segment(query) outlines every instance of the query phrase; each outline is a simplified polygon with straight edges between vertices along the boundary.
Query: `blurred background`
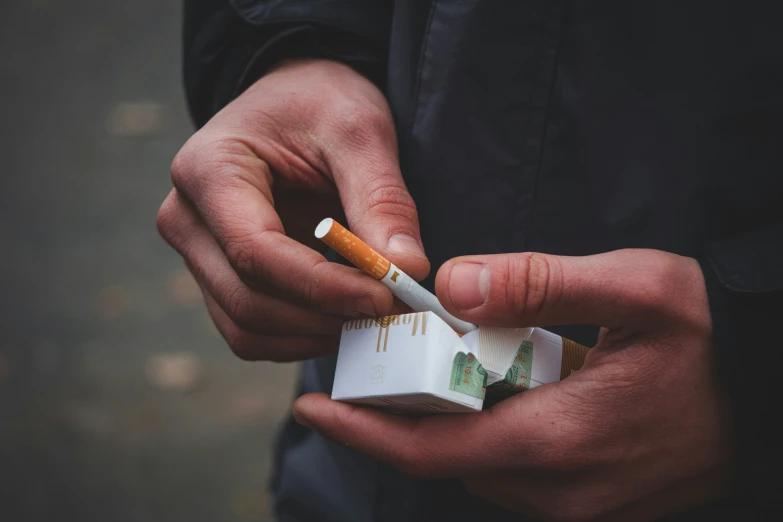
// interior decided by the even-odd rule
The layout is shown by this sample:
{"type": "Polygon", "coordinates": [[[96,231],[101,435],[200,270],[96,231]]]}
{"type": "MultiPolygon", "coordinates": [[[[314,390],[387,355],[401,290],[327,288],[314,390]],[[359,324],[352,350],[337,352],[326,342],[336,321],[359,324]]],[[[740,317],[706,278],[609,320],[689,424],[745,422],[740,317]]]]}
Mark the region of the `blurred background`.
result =
{"type": "Polygon", "coordinates": [[[288,412],[296,367],[242,362],[232,356],[207,317],[199,291],[178,256],[164,244],[155,230],[155,214],[170,187],[169,164],[192,131],[181,86],[180,1],[8,0],[0,10],[0,344],[0,521],[183,521],[270,520],[266,491],[272,443],[278,425],[288,412]]]}

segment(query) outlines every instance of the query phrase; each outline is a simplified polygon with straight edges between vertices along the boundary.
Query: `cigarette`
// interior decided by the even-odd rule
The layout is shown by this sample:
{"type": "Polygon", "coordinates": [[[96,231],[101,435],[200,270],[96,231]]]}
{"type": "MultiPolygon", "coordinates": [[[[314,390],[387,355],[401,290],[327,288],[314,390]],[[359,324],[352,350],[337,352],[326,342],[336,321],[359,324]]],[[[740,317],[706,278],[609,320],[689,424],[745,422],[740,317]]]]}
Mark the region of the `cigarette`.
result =
{"type": "Polygon", "coordinates": [[[315,231],[315,237],[322,241],[357,267],[384,284],[390,289],[393,295],[405,303],[417,312],[431,311],[443,320],[458,333],[464,334],[477,329],[476,325],[456,318],[445,310],[436,296],[424,288],[395,265],[378,253],[341,225],[331,218],[326,218],[320,222],[315,231]]]}

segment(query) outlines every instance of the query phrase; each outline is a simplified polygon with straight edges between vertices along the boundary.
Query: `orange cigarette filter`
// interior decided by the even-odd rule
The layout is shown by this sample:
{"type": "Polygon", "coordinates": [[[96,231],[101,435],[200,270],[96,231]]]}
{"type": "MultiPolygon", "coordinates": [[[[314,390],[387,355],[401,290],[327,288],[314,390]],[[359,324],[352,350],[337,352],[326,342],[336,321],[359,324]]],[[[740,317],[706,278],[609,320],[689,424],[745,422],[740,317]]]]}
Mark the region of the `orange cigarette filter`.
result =
{"type": "Polygon", "coordinates": [[[361,269],[376,279],[381,280],[389,272],[391,265],[390,261],[378,253],[340,224],[329,217],[322,221],[316,229],[316,236],[330,247],[357,267],[361,269]]]}

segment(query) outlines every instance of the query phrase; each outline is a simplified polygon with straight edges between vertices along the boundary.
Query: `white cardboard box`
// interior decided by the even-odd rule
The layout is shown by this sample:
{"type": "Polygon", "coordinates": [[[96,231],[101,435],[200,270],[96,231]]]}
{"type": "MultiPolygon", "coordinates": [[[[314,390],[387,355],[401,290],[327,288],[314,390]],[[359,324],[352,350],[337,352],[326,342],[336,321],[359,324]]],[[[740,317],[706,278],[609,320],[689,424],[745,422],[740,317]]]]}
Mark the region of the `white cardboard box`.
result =
{"type": "Polygon", "coordinates": [[[396,412],[417,413],[468,412],[481,410],[483,403],[483,393],[475,389],[485,376],[477,372],[479,365],[467,346],[447,324],[431,312],[420,312],[378,319],[357,319],[344,324],[341,339],[331,399],[385,408],[396,412]],[[474,395],[450,389],[455,357],[461,353],[462,360],[460,384],[474,395]]]}
{"type": "Polygon", "coordinates": [[[417,414],[481,411],[488,384],[495,400],[529,389],[563,379],[583,365],[588,348],[540,328],[510,328],[482,327],[461,337],[432,311],[374,319],[359,319],[346,322],[343,326],[331,399],[352,403],[371,405],[400,413],[417,414]]]}

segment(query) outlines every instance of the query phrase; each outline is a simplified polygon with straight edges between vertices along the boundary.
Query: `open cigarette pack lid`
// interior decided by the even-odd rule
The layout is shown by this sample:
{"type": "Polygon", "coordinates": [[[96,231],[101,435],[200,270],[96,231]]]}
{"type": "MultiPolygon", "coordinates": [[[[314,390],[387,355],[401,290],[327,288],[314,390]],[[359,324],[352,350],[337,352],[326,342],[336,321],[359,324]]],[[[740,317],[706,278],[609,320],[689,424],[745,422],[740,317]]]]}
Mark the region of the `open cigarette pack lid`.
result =
{"type": "Polygon", "coordinates": [[[399,413],[420,414],[481,411],[489,385],[504,396],[560,380],[582,366],[587,348],[539,328],[506,329],[483,327],[461,337],[445,322],[430,311],[374,319],[358,319],[345,322],[342,332],[331,399],[383,408],[399,413]]]}

